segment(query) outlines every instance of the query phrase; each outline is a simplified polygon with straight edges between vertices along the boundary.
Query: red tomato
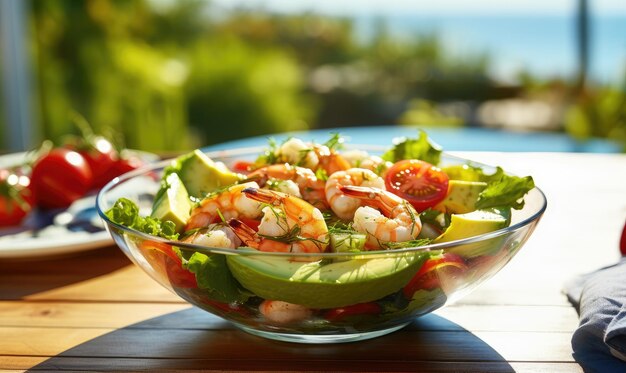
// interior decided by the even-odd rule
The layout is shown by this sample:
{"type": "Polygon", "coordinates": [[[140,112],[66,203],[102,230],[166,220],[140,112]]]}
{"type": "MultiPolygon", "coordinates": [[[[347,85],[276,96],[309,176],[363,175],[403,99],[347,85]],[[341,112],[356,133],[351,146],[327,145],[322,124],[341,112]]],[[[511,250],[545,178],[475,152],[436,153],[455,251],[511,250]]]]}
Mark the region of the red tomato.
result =
{"type": "Polygon", "coordinates": [[[232,170],[237,172],[246,174],[251,172],[253,169],[254,163],[252,162],[242,161],[238,161],[233,165],[232,170]]]}
{"type": "Polygon", "coordinates": [[[136,156],[129,156],[131,157],[120,158],[116,163],[113,168],[115,174],[114,177],[116,177],[136,169],[144,165],[146,163],[142,159],[136,156]]]}
{"type": "Polygon", "coordinates": [[[443,269],[463,272],[468,268],[463,258],[458,255],[451,253],[446,253],[440,256],[432,258],[425,262],[420,269],[408,284],[403,289],[403,293],[407,298],[411,298],[416,291],[422,289],[427,290],[431,290],[439,286],[439,279],[437,271],[443,269]]]}
{"type": "Polygon", "coordinates": [[[93,174],[93,188],[100,188],[106,184],[109,181],[108,176],[111,170],[118,161],[118,155],[112,144],[104,137],[97,136],[91,140],[90,145],[87,149],[77,151],[85,158],[93,174]]]}
{"type": "Polygon", "coordinates": [[[26,176],[13,174],[6,170],[0,170],[0,226],[12,226],[20,224],[34,206],[34,196],[32,191],[29,186],[31,180],[26,176]]]}
{"type": "Polygon", "coordinates": [[[448,176],[438,168],[426,162],[419,160],[401,160],[390,167],[385,176],[385,183],[387,190],[395,194],[411,203],[417,211],[421,212],[435,205],[444,199],[448,190],[448,176]]]}
{"type": "Polygon", "coordinates": [[[164,256],[162,256],[165,266],[165,272],[172,286],[183,288],[197,288],[197,283],[195,275],[182,267],[182,261],[177,254],[173,251],[172,246],[161,242],[151,241],[144,241],[141,246],[141,249],[150,253],[151,251],[158,252],[164,256]]]}
{"type": "Polygon", "coordinates": [[[339,321],[345,318],[350,316],[363,315],[375,315],[379,314],[382,310],[381,306],[374,302],[368,302],[366,303],[362,303],[341,307],[335,308],[328,311],[324,314],[324,318],[330,321],[339,321]]]}
{"type": "Polygon", "coordinates": [[[110,181],[119,176],[125,173],[136,169],[144,165],[144,161],[140,158],[136,156],[129,156],[131,157],[126,157],[116,160],[112,166],[103,177],[103,184],[100,186],[103,186],[110,181]]]}
{"type": "Polygon", "coordinates": [[[84,157],[77,152],[62,148],[56,148],[36,161],[33,167],[31,177],[31,183],[38,205],[44,208],[60,208],[69,206],[71,203],[85,195],[92,185],[93,179],[91,170],[84,157]]]}

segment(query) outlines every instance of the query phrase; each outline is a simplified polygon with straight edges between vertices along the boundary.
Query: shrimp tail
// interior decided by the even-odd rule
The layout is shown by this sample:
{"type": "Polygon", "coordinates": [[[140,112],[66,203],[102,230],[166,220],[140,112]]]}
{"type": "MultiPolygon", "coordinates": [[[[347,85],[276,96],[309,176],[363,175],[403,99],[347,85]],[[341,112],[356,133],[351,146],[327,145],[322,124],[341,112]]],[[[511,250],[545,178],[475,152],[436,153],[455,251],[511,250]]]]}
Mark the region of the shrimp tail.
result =
{"type": "Polygon", "coordinates": [[[244,223],[240,220],[232,218],[228,221],[228,225],[230,226],[235,234],[246,246],[254,248],[258,248],[259,244],[256,234],[257,232],[253,229],[244,223]]]}
{"type": "Polygon", "coordinates": [[[272,204],[280,200],[282,198],[278,194],[272,191],[263,189],[253,188],[248,188],[242,189],[242,193],[245,193],[247,197],[253,200],[264,203],[272,204]]]}
{"type": "Polygon", "coordinates": [[[359,186],[339,185],[338,188],[341,192],[348,196],[364,200],[369,200],[368,204],[381,210],[382,213],[389,216],[397,205],[397,201],[395,201],[386,193],[376,188],[359,186]]]}

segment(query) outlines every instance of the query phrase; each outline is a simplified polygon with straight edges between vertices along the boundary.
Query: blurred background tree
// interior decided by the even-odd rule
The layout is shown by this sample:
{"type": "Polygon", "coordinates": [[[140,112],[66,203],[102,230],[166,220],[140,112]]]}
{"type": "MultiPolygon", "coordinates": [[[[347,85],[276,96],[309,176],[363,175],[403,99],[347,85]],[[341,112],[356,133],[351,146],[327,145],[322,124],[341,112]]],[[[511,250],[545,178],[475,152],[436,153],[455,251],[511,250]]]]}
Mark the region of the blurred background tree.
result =
{"type": "Polygon", "coordinates": [[[439,31],[409,32],[400,36],[391,29],[398,26],[382,16],[373,20],[365,38],[358,18],[305,11],[281,12],[258,7],[226,6],[224,1],[110,0],[41,0],[28,2],[37,99],[35,119],[43,137],[59,141],[66,135],[77,132],[69,117],[73,110],[85,116],[97,132],[123,139],[128,147],[157,151],[176,151],[248,136],[299,129],[390,124],[492,127],[517,130],[568,132],[576,138],[602,137],[626,143],[624,80],[609,84],[590,81],[581,94],[576,75],[547,78],[522,67],[512,80],[495,77],[494,52],[472,48],[451,48],[439,31]]]}

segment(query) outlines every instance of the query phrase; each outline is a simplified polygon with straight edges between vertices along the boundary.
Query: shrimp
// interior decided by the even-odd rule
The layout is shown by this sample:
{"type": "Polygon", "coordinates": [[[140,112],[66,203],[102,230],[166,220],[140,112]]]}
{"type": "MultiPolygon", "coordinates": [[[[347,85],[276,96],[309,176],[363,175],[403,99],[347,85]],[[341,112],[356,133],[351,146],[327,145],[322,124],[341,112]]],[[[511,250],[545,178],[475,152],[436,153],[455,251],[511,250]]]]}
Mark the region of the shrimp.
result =
{"type": "Polygon", "coordinates": [[[280,146],[274,153],[281,162],[283,162],[308,168],[314,170],[319,166],[319,158],[313,150],[312,146],[297,138],[290,138],[282,144],[280,146]]]}
{"type": "Polygon", "coordinates": [[[323,169],[328,176],[337,171],[350,169],[350,163],[342,157],[339,153],[325,145],[306,142],[297,138],[290,138],[282,144],[273,153],[280,162],[285,162],[290,164],[307,168],[313,171],[317,171],[319,169],[323,169]]]}
{"type": "Polygon", "coordinates": [[[385,184],[383,179],[370,170],[359,168],[352,168],[346,171],[339,171],[331,175],[326,182],[325,189],[326,199],[332,210],[340,219],[347,220],[351,220],[354,216],[356,209],[364,203],[362,200],[345,195],[339,188],[350,185],[355,186],[373,187],[381,189],[385,189],[385,184]]]}
{"type": "Polygon", "coordinates": [[[328,229],[322,213],[316,208],[302,199],[279,192],[254,188],[247,188],[242,191],[251,199],[268,204],[262,211],[263,216],[257,232],[236,220],[230,220],[229,224],[244,243],[249,246],[263,251],[317,253],[325,251],[328,245],[328,229]]]}
{"type": "Polygon", "coordinates": [[[286,302],[273,300],[264,300],[259,306],[259,311],[267,320],[277,324],[287,324],[306,320],[313,315],[313,311],[305,306],[286,302]]]}
{"type": "Polygon", "coordinates": [[[349,162],[352,167],[364,168],[373,171],[379,175],[383,176],[386,170],[391,167],[394,163],[384,160],[378,156],[368,154],[367,152],[360,150],[354,149],[342,153],[342,156],[349,162]]]}
{"type": "Polygon", "coordinates": [[[311,169],[287,164],[276,164],[257,169],[248,175],[248,180],[256,180],[262,187],[269,184],[270,179],[276,179],[297,184],[297,190],[291,190],[289,183],[275,183],[275,190],[302,198],[316,207],[324,209],[328,208],[324,194],[324,189],[325,183],[316,177],[315,173],[311,169]]]}
{"type": "Polygon", "coordinates": [[[351,167],[350,163],[340,154],[334,150],[325,145],[315,144],[312,147],[318,159],[318,164],[317,169],[321,168],[325,171],[326,175],[330,176],[336,172],[340,171],[344,171],[350,169],[351,167]]]}
{"type": "Polygon", "coordinates": [[[182,240],[183,242],[195,244],[208,247],[221,248],[236,248],[240,246],[242,242],[234,232],[232,228],[222,223],[210,224],[208,227],[200,229],[196,231],[182,240]]]}
{"type": "Polygon", "coordinates": [[[417,238],[422,228],[421,221],[417,212],[410,203],[390,192],[370,187],[344,186],[339,188],[345,195],[361,199],[365,206],[359,208],[355,211],[353,228],[367,235],[366,248],[385,248],[385,243],[410,241],[417,238]]]}
{"type": "Polygon", "coordinates": [[[193,209],[189,220],[186,225],[186,230],[198,228],[206,227],[222,218],[226,219],[242,217],[253,219],[261,217],[261,203],[247,197],[242,191],[247,188],[258,188],[258,184],[254,182],[248,182],[231,186],[222,191],[210,194],[201,201],[199,206],[193,209]]]}

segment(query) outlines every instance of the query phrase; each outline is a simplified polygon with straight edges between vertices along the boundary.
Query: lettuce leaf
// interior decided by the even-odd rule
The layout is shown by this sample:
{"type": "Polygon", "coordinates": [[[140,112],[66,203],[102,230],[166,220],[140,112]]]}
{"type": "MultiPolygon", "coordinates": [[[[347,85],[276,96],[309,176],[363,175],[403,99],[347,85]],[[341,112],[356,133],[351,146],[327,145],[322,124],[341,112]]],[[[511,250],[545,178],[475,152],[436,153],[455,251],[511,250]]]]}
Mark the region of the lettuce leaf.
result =
{"type": "Polygon", "coordinates": [[[434,165],[439,165],[442,149],[439,145],[431,141],[426,132],[420,131],[419,138],[408,138],[404,137],[394,140],[395,145],[381,156],[385,161],[396,162],[405,159],[419,159],[434,165]]]}
{"type": "Polygon", "coordinates": [[[188,260],[183,260],[183,267],[195,274],[198,287],[206,291],[211,299],[221,302],[228,303],[238,301],[245,302],[251,295],[243,290],[231,273],[227,265],[225,255],[221,254],[214,254],[206,255],[195,251],[188,260]]]}
{"type": "Polygon", "coordinates": [[[153,217],[148,216],[144,217],[140,216],[138,206],[132,201],[126,198],[119,198],[111,208],[105,212],[106,216],[115,223],[126,227],[131,228],[150,235],[157,236],[172,240],[176,240],[178,237],[175,224],[170,220],[162,221],[153,217]]]}
{"type": "Polygon", "coordinates": [[[480,193],[476,205],[476,209],[484,209],[494,207],[509,207],[515,209],[521,209],[524,205],[523,196],[536,186],[531,176],[521,177],[506,175],[499,166],[496,173],[485,178],[488,183],[487,188],[480,193]]]}

